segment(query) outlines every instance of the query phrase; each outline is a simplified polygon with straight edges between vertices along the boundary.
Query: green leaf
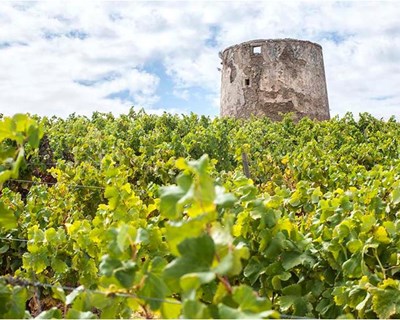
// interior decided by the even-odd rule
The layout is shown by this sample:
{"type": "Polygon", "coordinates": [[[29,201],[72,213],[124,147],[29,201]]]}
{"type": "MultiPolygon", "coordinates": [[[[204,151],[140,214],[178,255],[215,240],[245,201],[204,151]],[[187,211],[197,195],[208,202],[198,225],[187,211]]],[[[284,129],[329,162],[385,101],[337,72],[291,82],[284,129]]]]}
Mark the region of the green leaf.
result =
{"type": "Polygon", "coordinates": [[[234,276],[240,274],[242,270],[242,259],[245,260],[249,258],[250,254],[249,249],[241,243],[230,251],[223,257],[218,265],[214,270],[217,274],[223,275],[234,276]]]}
{"type": "Polygon", "coordinates": [[[136,230],[131,225],[123,224],[118,230],[117,240],[117,244],[120,251],[123,252],[132,244],[136,238],[136,230]]]}
{"type": "Polygon", "coordinates": [[[265,212],[262,212],[262,219],[265,224],[268,228],[273,228],[276,224],[277,220],[278,220],[280,215],[280,211],[271,208],[267,208],[265,212]]]}
{"type": "Polygon", "coordinates": [[[239,275],[242,271],[243,267],[242,264],[242,260],[246,260],[250,257],[250,253],[249,248],[244,245],[244,243],[239,243],[238,245],[234,247],[233,252],[233,265],[232,267],[227,274],[228,276],[232,276],[239,275]]]}
{"type": "Polygon", "coordinates": [[[66,319],[97,319],[97,316],[91,312],[90,311],[84,312],[79,311],[74,309],[69,309],[66,316],[66,319]]]}
{"type": "Polygon", "coordinates": [[[281,252],[285,247],[285,242],[286,240],[284,235],[282,232],[278,232],[271,240],[268,246],[265,251],[265,255],[270,259],[275,259],[281,252]]]}
{"type": "Polygon", "coordinates": [[[258,261],[257,257],[252,256],[254,257],[251,257],[244,270],[244,276],[246,277],[250,280],[250,284],[253,285],[258,279],[260,275],[261,274],[265,272],[265,267],[258,261]]]}
{"type": "Polygon", "coordinates": [[[166,302],[162,303],[161,310],[161,314],[163,318],[168,319],[178,319],[181,313],[182,307],[183,306],[177,302],[179,301],[170,299],[166,299],[165,298],[166,302]],[[168,303],[171,302],[173,303],[168,303]]]}
{"type": "Polygon", "coordinates": [[[366,215],[361,218],[362,222],[361,226],[361,230],[365,232],[369,231],[374,225],[375,227],[376,222],[376,218],[372,215],[366,215]]]}
{"type": "MultiPolygon", "coordinates": [[[[49,264],[48,258],[48,254],[47,250],[43,247],[42,247],[38,249],[38,252],[33,253],[33,254],[25,252],[23,256],[23,265],[25,269],[34,271],[38,274],[44,271],[49,264]]],[[[35,247],[37,246],[32,246],[35,247]]]]}
{"type": "Polygon", "coordinates": [[[45,230],[44,235],[47,242],[51,242],[56,239],[57,235],[57,233],[55,229],[53,228],[49,228],[45,230]]]}
{"type": "Polygon", "coordinates": [[[386,229],[382,226],[380,226],[374,230],[374,234],[373,239],[381,243],[387,244],[391,242],[391,240],[388,236],[386,229]]]}
{"type": "Polygon", "coordinates": [[[344,262],[342,266],[344,275],[345,275],[350,278],[358,278],[362,276],[362,272],[361,265],[362,261],[361,257],[361,253],[356,253],[358,254],[355,254],[349,259],[345,262],[344,262]]]}
{"type": "MultiPolygon", "coordinates": [[[[12,167],[4,170],[3,166],[4,160],[9,161],[8,156],[4,159],[5,154],[1,151],[0,156],[0,189],[4,182],[11,178],[18,178],[19,169],[24,159],[25,152],[23,144],[27,140],[33,142],[33,148],[37,148],[42,133],[41,129],[34,120],[30,119],[26,114],[17,114],[10,118],[4,118],[0,123],[0,143],[5,139],[9,139],[16,142],[16,148],[15,153],[17,153],[16,159],[14,161],[14,154],[11,158],[11,163],[5,167],[12,167]]],[[[4,149],[2,145],[0,149],[4,149]]]]}
{"type": "Polygon", "coordinates": [[[230,307],[227,306],[222,303],[218,305],[218,309],[220,318],[225,319],[252,319],[273,318],[279,318],[279,313],[273,310],[270,310],[256,313],[248,311],[244,311],[230,307]]]}
{"type": "Polygon", "coordinates": [[[398,316],[400,315],[400,291],[392,288],[385,288],[384,290],[380,289],[373,293],[372,301],[373,309],[376,313],[378,317],[384,319],[388,319],[395,315],[398,316]]]}
{"type": "Polygon", "coordinates": [[[356,309],[356,310],[361,311],[366,309],[367,304],[369,301],[371,297],[371,296],[368,292],[365,296],[365,298],[361,302],[357,304],[356,309]]]}
{"type": "Polygon", "coordinates": [[[291,269],[298,265],[302,264],[307,258],[307,255],[303,253],[297,252],[286,252],[282,254],[282,265],[283,267],[286,271],[291,269]]]}
{"type": "Polygon", "coordinates": [[[238,303],[241,310],[245,310],[253,312],[259,312],[271,309],[271,302],[265,298],[259,297],[257,295],[253,290],[253,289],[245,285],[238,286],[233,289],[233,296],[234,301],[238,303]]]}
{"type": "Polygon", "coordinates": [[[283,311],[288,311],[291,307],[293,310],[293,314],[297,316],[305,316],[311,308],[310,304],[307,297],[302,294],[302,287],[298,284],[294,284],[284,288],[282,291],[283,296],[280,299],[280,305],[283,311]]]}
{"type": "Polygon", "coordinates": [[[104,255],[99,266],[100,273],[109,277],[112,276],[113,273],[115,269],[119,268],[123,265],[122,264],[120,260],[111,258],[109,255],[104,255]]]}
{"type": "Polygon", "coordinates": [[[234,301],[237,305],[236,309],[232,307],[229,307],[223,304],[219,304],[218,308],[221,318],[232,318],[236,319],[243,318],[247,319],[250,318],[261,318],[277,316],[277,313],[271,310],[271,302],[264,298],[258,297],[256,293],[249,287],[245,285],[242,285],[238,287],[234,287],[232,297],[234,301]]]}
{"type": "Polygon", "coordinates": [[[190,299],[194,299],[195,297],[194,295],[196,290],[203,284],[209,283],[214,280],[216,276],[214,272],[198,272],[196,273],[188,273],[184,275],[180,278],[180,285],[182,289],[186,296],[187,298],[190,294],[190,299]]]}
{"type": "Polygon", "coordinates": [[[114,272],[115,277],[123,287],[127,288],[131,288],[134,282],[135,276],[135,274],[137,270],[138,269],[136,264],[132,261],[127,261],[129,262],[124,262],[122,267],[115,269],[114,272]]]}
{"type": "MultiPolygon", "coordinates": [[[[102,294],[103,299],[106,298],[111,304],[109,303],[105,304],[102,309],[101,318],[104,319],[115,319],[119,313],[119,309],[120,305],[117,303],[115,303],[115,299],[110,299],[110,298],[103,295],[102,294]]],[[[95,304],[94,304],[95,306],[97,305],[95,304]]]]}
{"type": "Polygon", "coordinates": [[[209,220],[207,216],[198,216],[200,217],[193,218],[186,221],[173,222],[169,222],[166,227],[166,236],[167,240],[170,250],[173,255],[179,255],[178,245],[188,238],[200,236],[203,232],[209,220]]]}
{"type": "Polygon", "coordinates": [[[186,300],[183,304],[182,312],[182,316],[185,318],[190,319],[200,319],[209,318],[207,310],[207,307],[202,303],[198,301],[190,300],[186,300]]]}
{"type": "Polygon", "coordinates": [[[54,270],[55,271],[59,273],[64,273],[68,271],[69,269],[68,265],[63,261],[57,258],[54,258],[52,261],[51,265],[54,270]]]}
{"type": "Polygon", "coordinates": [[[296,296],[302,296],[302,289],[300,285],[298,284],[294,284],[286,287],[282,290],[283,295],[296,296]]]}
{"type": "Polygon", "coordinates": [[[7,117],[0,121],[0,142],[1,142],[6,139],[13,139],[14,137],[15,125],[15,121],[14,121],[10,118],[7,117]]]}
{"type": "Polygon", "coordinates": [[[237,198],[231,193],[225,193],[223,188],[221,187],[216,187],[216,191],[217,195],[215,200],[215,204],[223,208],[228,208],[233,206],[237,200],[237,198]]]}
{"type": "Polygon", "coordinates": [[[119,191],[116,186],[107,186],[104,193],[105,198],[108,199],[109,203],[108,204],[110,208],[110,210],[115,210],[117,207],[120,200],[120,196],[119,191]]]}
{"type": "Polygon", "coordinates": [[[60,286],[55,286],[53,287],[52,288],[53,296],[54,298],[59,300],[64,303],[66,303],[66,296],[64,291],[62,287],[60,286]]]}
{"type": "Polygon", "coordinates": [[[135,242],[138,243],[148,244],[150,241],[149,237],[150,235],[149,231],[146,229],[140,228],[137,230],[137,234],[136,237],[135,242]]]}
{"type": "Polygon", "coordinates": [[[320,187],[318,187],[314,189],[312,194],[311,197],[311,201],[313,204],[317,204],[319,202],[320,198],[323,194],[320,189],[320,187]]]}
{"type": "Polygon", "coordinates": [[[2,184],[12,177],[13,172],[10,170],[4,170],[6,171],[1,171],[0,174],[0,189],[2,185],[2,184]]]}
{"type": "Polygon", "coordinates": [[[0,283],[0,314],[4,318],[23,318],[25,315],[25,306],[28,299],[28,293],[26,288],[18,286],[14,287],[10,290],[3,285],[5,284],[0,283]]]}
{"type": "Polygon", "coordinates": [[[12,119],[15,123],[15,131],[24,132],[27,130],[28,125],[31,120],[26,114],[21,114],[15,114],[12,118],[12,119]]]}
{"type": "Polygon", "coordinates": [[[383,226],[388,232],[391,236],[395,236],[396,232],[397,232],[396,230],[396,226],[394,222],[392,221],[385,221],[384,223],[383,221],[383,226]]]}
{"type": "Polygon", "coordinates": [[[178,245],[178,249],[181,256],[172,261],[166,268],[164,272],[164,276],[166,280],[170,285],[177,286],[179,282],[180,277],[188,273],[209,271],[212,262],[214,258],[215,250],[214,243],[211,237],[207,235],[205,235],[195,238],[188,238],[178,245]]]}
{"type": "Polygon", "coordinates": [[[234,257],[232,252],[228,252],[221,260],[217,266],[213,269],[214,272],[220,275],[227,275],[233,269],[234,263],[234,257]]]}
{"type": "Polygon", "coordinates": [[[9,247],[10,246],[6,244],[1,247],[0,248],[0,254],[3,254],[8,251],[9,247]]]}
{"type": "Polygon", "coordinates": [[[398,183],[396,187],[394,187],[393,191],[391,193],[391,197],[393,204],[398,205],[396,204],[400,203],[400,184],[398,183]]]}
{"type": "Polygon", "coordinates": [[[166,218],[174,220],[180,218],[180,212],[178,212],[177,204],[180,199],[185,195],[185,191],[180,188],[181,187],[175,186],[164,187],[160,188],[160,208],[161,214],[165,216],[166,218]]]}
{"type": "Polygon", "coordinates": [[[162,301],[165,297],[168,291],[168,289],[164,281],[159,274],[151,273],[147,274],[142,288],[139,293],[140,296],[154,298],[155,300],[150,299],[144,301],[150,305],[151,310],[157,310],[162,306],[162,301]]]}
{"type": "Polygon", "coordinates": [[[307,315],[308,311],[311,306],[307,298],[299,296],[282,296],[280,299],[280,305],[283,311],[288,311],[291,307],[293,310],[293,314],[296,316],[303,316],[307,315]]]}
{"type": "Polygon", "coordinates": [[[17,227],[17,220],[12,211],[4,205],[4,204],[0,199],[0,227],[4,228],[5,230],[9,230],[17,227]]]}
{"type": "Polygon", "coordinates": [[[363,245],[362,241],[358,239],[353,239],[348,242],[347,245],[348,248],[351,253],[355,253],[360,251],[362,249],[363,245]]]}
{"type": "Polygon", "coordinates": [[[34,319],[60,319],[62,318],[62,314],[60,310],[56,307],[54,307],[50,309],[42,312],[34,319]]]}
{"type": "Polygon", "coordinates": [[[28,134],[28,141],[33,148],[35,149],[39,147],[40,140],[43,136],[43,127],[35,122],[32,122],[30,126],[29,127],[27,134],[28,134]]]}
{"type": "Polygon", "coordinates": [[[179,186],[184,193],[186,193],[191,189],[193,181],[193,179],[191,175],[180,173],[182,174],[179,174],[176,180],[177,185],[179,186]]]}

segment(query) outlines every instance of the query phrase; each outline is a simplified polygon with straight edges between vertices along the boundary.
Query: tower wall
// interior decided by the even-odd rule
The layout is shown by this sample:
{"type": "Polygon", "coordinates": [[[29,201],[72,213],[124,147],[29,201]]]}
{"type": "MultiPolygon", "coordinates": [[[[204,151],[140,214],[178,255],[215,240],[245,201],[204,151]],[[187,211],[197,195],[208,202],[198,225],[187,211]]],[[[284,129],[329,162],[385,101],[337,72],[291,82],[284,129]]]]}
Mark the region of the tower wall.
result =
{"type": "Polygon", "coordinates": [[[279,40],[255,40],[229,47],[220,54],[222,61],[221,106],[221,116],[230,116],[246,118],[252,115],[259,116],[267,116],[274,120],[280,120],[285,112],[293,112],[297,119],[306,116],[314,119],[325,120],[330,118],[322,50],[320,45],[307,41],[287,39],[279,40]]]}

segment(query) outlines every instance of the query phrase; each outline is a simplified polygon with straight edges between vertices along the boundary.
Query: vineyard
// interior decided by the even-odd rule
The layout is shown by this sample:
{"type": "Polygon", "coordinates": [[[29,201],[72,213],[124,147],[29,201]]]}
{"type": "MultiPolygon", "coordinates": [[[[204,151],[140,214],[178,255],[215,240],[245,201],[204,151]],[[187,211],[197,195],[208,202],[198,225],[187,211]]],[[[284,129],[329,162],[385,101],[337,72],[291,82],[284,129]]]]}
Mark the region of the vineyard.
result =
{"type": "Polygon", "coordinates": [[[0,318],[7,318],[350,318],[400,318],[400,125],[394,118],[384,121],[362,113],[357,121],[351,114],[319,123],[305,118],[295,124],[288,115],[282,122],[271,122],[268,118],[244,120],[198,116],[151,115],[131,109],[128,114],[116,117],[111,114],[94,113],[91,118],[73,115],[65,119],[21,115],[0,118],[0,318]]]}

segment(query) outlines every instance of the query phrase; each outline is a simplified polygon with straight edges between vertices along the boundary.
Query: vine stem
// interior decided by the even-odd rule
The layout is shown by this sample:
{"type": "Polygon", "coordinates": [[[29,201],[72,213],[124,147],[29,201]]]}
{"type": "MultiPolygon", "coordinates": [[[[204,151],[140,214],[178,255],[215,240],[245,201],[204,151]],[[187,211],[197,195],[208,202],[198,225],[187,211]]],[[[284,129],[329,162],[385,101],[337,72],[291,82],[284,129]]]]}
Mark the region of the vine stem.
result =
{"type": "Polygon", "coordinates": [[[142,308],[145,314],[146,319],[153,319],[153,318],[152,314],[150,314],[146,307],[146,305],[144,305],[140,304],[140,305],[142,308]]]}
{"type": "Polygon", "coordinates": [[[218,278],[224,286],[230,295],[231,293],[232,295],[233,290],[231,285],[229,281],[226,276],[217,275],[218,278]]]}
{"type": "Polygon", "coordinates": [[[377,253],[377,249],[375,247],[374,254],[375,258],[376,258],[381,269],[383,274],[384,279],[386,279],[386,274],[385,269],[382,264],[377,253]]]}
{"type": "MultiPolygon", "coordinates": [[[[217,274],[218,279],[219,279],[226,289],[229,294],[232,294],[233,290],[231,285],[227,277],[226,276],[222,276],[217,274]]],[[[210,223],[207,223],[206,227],[206,231],[209,236],[211,237],[211,227],[212,227],[210,223]]],[[[218,262],[221,260],[217,252],[216,251],[215,256],[218,262]]],[[[202,209],[203,207],[202,202],[201,205],[202,209]]],[[[204,209],[203,210],[204,212],[204,209]]]]}

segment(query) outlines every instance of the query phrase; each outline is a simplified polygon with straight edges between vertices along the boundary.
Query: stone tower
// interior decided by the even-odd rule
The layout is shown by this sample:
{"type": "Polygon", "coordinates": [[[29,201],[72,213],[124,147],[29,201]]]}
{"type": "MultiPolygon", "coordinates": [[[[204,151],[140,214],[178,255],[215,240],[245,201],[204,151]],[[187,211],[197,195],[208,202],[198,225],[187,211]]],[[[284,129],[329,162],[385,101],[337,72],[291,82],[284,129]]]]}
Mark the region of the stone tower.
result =
{"type": "Polygon", "coordinates": [[[246,42],[226,48],[220,55],[222,61],[221,106],[221,116],[230,116],[246,118],[252,115],[259,116],[267,116],[274,120],[282,120],[282,114],[292,111],[297,119],[307,116],[313,119],[325,120],[330,118],[322,50],[320,45],[307,41],[288,39],[280,39],[278,40],[255,40],[246,42]]]}

